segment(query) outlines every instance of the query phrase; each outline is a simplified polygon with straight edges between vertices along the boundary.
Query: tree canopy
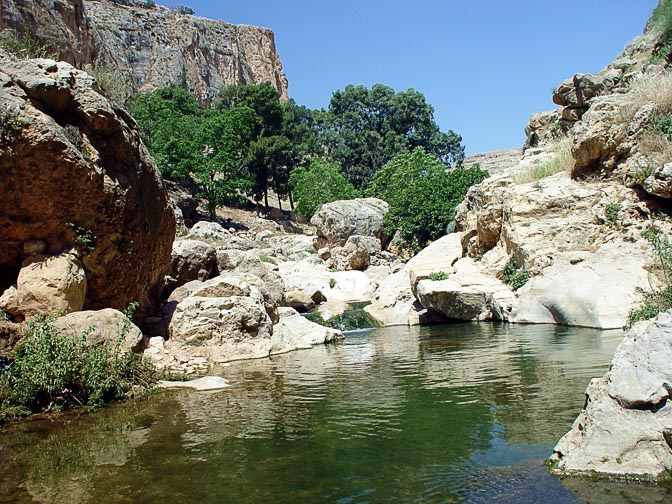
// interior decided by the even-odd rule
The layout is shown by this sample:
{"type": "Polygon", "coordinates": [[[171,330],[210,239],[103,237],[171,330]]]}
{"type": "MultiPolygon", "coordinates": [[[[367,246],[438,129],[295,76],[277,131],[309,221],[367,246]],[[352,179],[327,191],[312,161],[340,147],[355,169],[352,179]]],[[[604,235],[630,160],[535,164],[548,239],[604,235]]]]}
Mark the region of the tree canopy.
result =
{"type": "Polygon", "coordinates": [[[386,231],[391,234],[398,232],[401,239],[413,249],[417,249],[444,235],[448,225],[454,218],[455,208],[465,197],[469,187],[484,180],[489,174],[477,165],[467,169],[455,169],[447,172],[444,164],[420,147],[416,147],[413,151],[399,154],[376,173],[368,190],[368,194],[384,200],[391,206],[384,220],[386,231]]]}
{"type": "Polygon", "coordinates": [[[410,151],[422,146],[426,152],[433,155],[446,167],[462,161],[465,151],[461,143],[461,137],[452,131],[441,132],[434,119],[434,108],[427,103],[423,94],[413,89],[397,93],[391,88],[377,83],[370,90],[361,85],[357,86],[349,85],[333,94],[328,109],[322,116],[322,140],[329,159],[339,163],[351,182],[358,188],[364,188],[377,171],[399,153],[410,151]]]}

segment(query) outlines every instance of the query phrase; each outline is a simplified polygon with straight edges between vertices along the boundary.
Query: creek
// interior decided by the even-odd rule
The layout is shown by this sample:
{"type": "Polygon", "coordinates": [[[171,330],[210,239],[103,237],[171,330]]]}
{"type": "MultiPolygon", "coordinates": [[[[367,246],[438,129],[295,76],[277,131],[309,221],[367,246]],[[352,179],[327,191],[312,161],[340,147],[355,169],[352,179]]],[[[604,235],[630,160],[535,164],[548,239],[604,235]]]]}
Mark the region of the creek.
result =
{"type": "Polygon", "coordinates": [[[0,428],[0,502],[97,503],[329,503],[550,502],[559,503],[664,502],[672,497],[668,489],[576,480],[560,480],[549,474],[542,463],[579,413],[589,379],[603,374],[623,333],[564,327],[473,323],[422,327],[398,327],[349,332],[343,342],[254,361],[234,362],[215,371],[230,380],[231,388],[213,392],[164,391],[130,403],[113,405],[89,414],[80,412],[0,428]]]}

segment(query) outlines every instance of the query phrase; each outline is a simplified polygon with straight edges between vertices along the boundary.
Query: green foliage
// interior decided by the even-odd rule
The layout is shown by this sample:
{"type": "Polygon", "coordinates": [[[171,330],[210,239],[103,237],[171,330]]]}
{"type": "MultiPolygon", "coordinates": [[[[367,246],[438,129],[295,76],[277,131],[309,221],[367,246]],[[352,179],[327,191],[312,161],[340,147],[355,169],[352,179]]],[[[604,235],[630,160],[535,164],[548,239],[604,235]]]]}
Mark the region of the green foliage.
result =
{"type": "Polygon", "coordinates": [[[343,91],[338,90],[333,94],[327,111],[322,114],[320,136],[330,159],[340,164],[344,172],[356,188],[364,188],[378,170],[400,153],[422,147],[440,161],[446,168],[455,163],[461,162],[464,156],[464,149],[461,143],[461,137],[453,132],[441,132],[433,117],[434,109],[427,103],[423,94],[413,89],[397,93],[392,89],[381,84],[376,84],[370,90],[363,86],[348,85],[343,91]]]}
{"type": "Polygon", "coordinates": [[[336,285],[337,283],[336,279],[332,278],[330,278],[329,281],[329,287],[333,289],[336,285]]]}
{"type": "Polygon", "coordinates": [[[618,223],[618,216],[621,209],[621,205],[617,203],[610,203],[605,206],[604,214],[608,225],[612,227],[616,227],[618,223]]]}
{"type": "Polygon", "coordinates": [[[84,254],[89,254],[95,247],[95,237],[92,230],[68,221],[66,224],[74,233],[74,245],[84,254]]]}
{"type": "Polygon", "coordinates": [[[666,42],[672,38],[672,0],[661,0],[658,5],[653,11],[650,23],[660,42],[666,42]]]}
{"type": "Polygon", "coordinates": [[[651,130],[666,137],[668,140],[672,140],[672,115],[668,113],[669,114],[659,114],[654,117],[651,122],[650,127],[651,130]]]}
{"type": "Polygon", "coordinates": [[[263,262],[275,265],[279,264],[278,263],[276,259],[272,257],[265,254],[261,254],[259,257],[259,259],[263,262]]]}
{"type": "Polygon", "coordinates": [[[129,97],[129,89],[127,80],[119,71],[99,61],[96,61],[91,64],[87,64],[84,69],[90,75],[95,78],[98,88],[103,95],[110,100],[115,103],[122,105],[126,104],[129,97]]]}
{"type": "Polygon", "coordinates": [[[22,131],[26,124],[20,117],[17,109],[8,104],[5,106],[0,108],[0,147],[4,147],[18,134],[22,131]]]}
{"type": "Polygon", "coordinates": [[[56,57],[57,53],[52,47],[52,44],[43,44],[26,30],[21,37],[11,34],[3,38],[0,42],[0,46],[10,56],[17,59],[24,59],[41,58],[56,57]]]}
{"type": "Polygon", "coordinates": [[[359,193],[348,181],[340,171],[337,164],[321,158],[311,158],[308,168],[296,168],[289,177],[289,184],[293,191],[296,206],[294,211],[308,218],[312,217],[322,204],[338,200],[351,199],[358,197],[359,193]]]}
{"type": "Polygon", "coordinates": [[[445,165],[419,146],[410,153],[402,153],[384,166],[376,173],[367,191],[368,195],[378,197],[389,203],[390,207],[384,221],[385,228],[388,233],[398,232],[401,239],[413,249],[417,249],[444,235],[449,224],[454,218],[455,208],[464,198],[469,188],[487,178],[489,174],[476,165],[467,169],[457,169],[446,172],[445,165]]]}
{"type": "Polygon", "coordinates": [[[501,280],[505,283],[509,285],[515,290],[520,288],[527,283],[530,278],[529,273],[523,268],[518,266],[513,257],[512,257],[507,264],[502,275],[501,280]]]}
{"type": "Polygon", "coordinates": [[[628,173],[629,178],[633,184],[642,187],[647,178],[653,173],[654,168],[654,164],[649,164],[645,167],[639,169],[633,173],[628,173]]]}
{"type": "Polygon", "coordinates": [[[663,236],[656,228],[650,228],[644,232],[644,236],[652,244],[657,261],[663,276],[663,282],[662,286],[644,293],[644,300],[640,306],[631,310],[626,324],[626,328],[631,326],[637,322],[653,318],[659,314],[672,308],[672,247],[667,236],[663,236]]]}
{"type": "Polygon", "coordinates": [[[429,280],[436,281],[440,281],[445,280],[449,278],[448,274],[442,271],[437,271],[439,272],[431,272],[428,276],[429,280]]]}
{"type": "Polygon", "coordinates": [[[150,387],[156,379],[155,369],[140,357],[130,352],[120,353],[119,346],[130,325],[130,321],[120,327],[117,344],[110,347],[86,344],[86,333],[75,335],[57,332],[53,318],[39,318],[29,323],[24,339],[15,352],[15,360],[0,373],[0,420],[37,412],[86,406],[92,408],[126,397],[136,386],[150,387]]]}
{"type": "Polygon", "coordinates": [[[195,15],[195,10],[187,6],[182,5],[178,5],[175,9],[179,14],[188,15],[195,15]]]}

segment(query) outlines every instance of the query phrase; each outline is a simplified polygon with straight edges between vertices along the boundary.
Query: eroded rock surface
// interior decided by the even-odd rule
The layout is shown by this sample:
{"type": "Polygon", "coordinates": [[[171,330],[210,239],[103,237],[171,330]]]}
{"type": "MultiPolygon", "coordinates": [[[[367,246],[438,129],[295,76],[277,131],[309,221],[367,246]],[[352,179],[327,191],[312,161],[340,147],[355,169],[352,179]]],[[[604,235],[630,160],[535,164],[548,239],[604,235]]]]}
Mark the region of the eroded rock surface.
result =
{"type": "Polygon", "coordinates": [[[586,406],[574,423],[572,429],[556,445],[551,461],[555,464],[554,471],[559,474],[594,473],[654,479],[672,468],[672,406],[669,402],[672,379],[672,315],[669,311],[650,323],[644,323],[637,326],[627,334],[613,357],[610,370],[602,377],[592,381],[586,391],[586,406]]]}

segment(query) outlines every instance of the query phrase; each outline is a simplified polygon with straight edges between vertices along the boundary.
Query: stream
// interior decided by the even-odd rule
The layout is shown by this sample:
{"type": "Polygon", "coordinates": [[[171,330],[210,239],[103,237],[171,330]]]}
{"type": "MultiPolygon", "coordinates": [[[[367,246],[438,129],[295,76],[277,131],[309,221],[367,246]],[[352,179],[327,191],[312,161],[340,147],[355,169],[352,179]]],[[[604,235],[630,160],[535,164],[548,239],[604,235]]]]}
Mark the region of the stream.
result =
{"type": "Polygon", "coordinates": [[[230,380],[231,388],[206,393],[173,389],[123,404],[116,404],[91,413],[75,412],[0,428],[0,502],[5,503],[327,503],[348,504],[353,503],[534,502],[573,503],[670,502],[670,489],[581,480],[561,480],[548,474],[543,462],[580,412],[588,380],[605,372],[622,332],[550,326],[469,323],[422,327],[398,327],[348,332],[343,342],[253,361],[234,362],[215,371],[230,380]]]}

